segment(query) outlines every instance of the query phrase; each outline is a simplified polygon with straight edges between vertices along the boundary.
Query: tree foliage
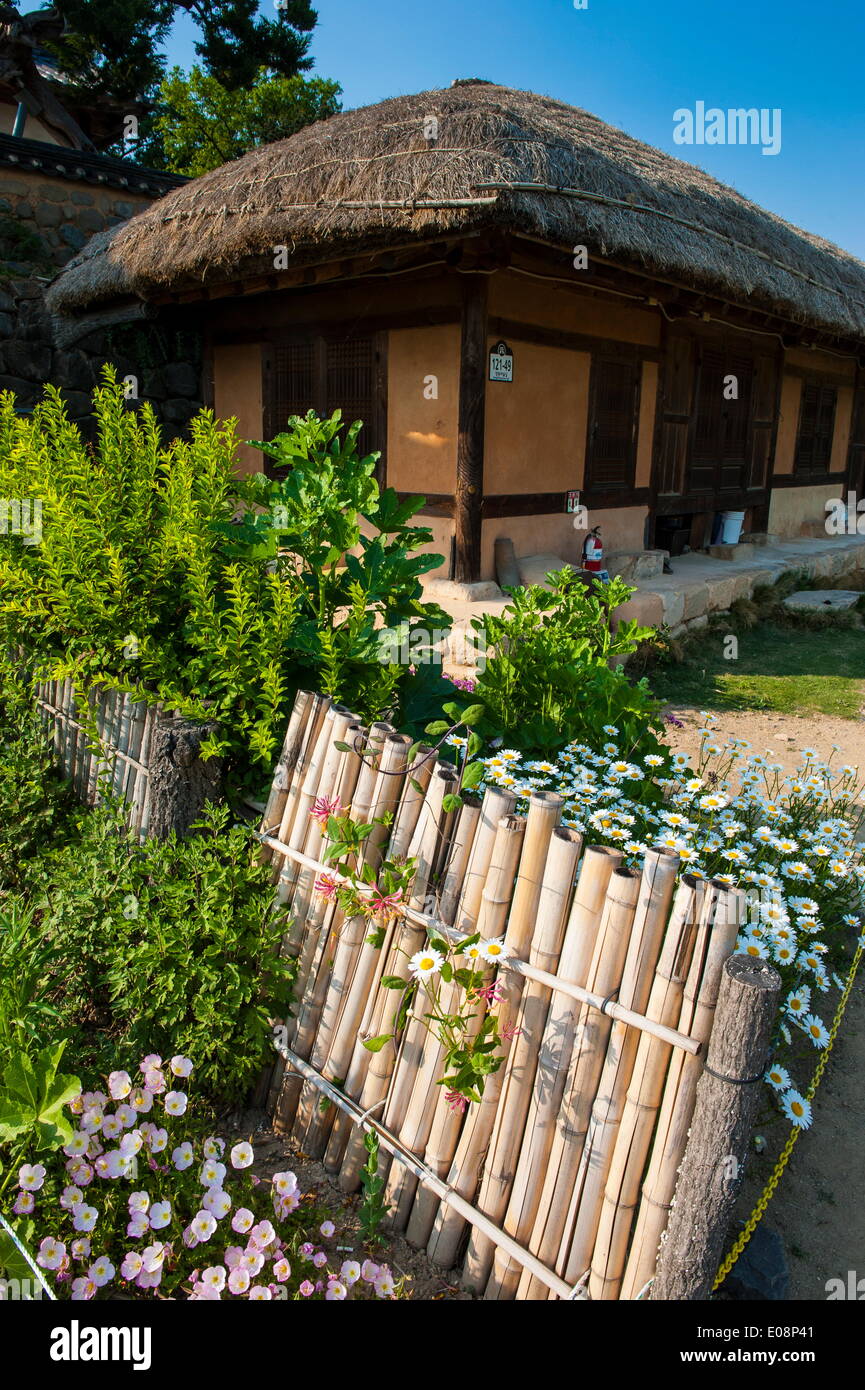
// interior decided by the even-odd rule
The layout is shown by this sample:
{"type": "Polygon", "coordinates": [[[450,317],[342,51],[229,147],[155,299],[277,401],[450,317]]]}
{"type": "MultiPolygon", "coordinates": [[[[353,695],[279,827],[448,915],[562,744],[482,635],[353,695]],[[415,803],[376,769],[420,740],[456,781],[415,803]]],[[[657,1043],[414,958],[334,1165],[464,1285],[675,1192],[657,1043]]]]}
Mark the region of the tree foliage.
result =
{"type": "Polygon", "coordinates": [[[306,125],[339,112],[341,88],[336,82],[321,78],[269,76],[265,68],[260,69],[251,86],[230,90],[195,66],[187,78],[179,68],[174,68],[160,89],[160,112],[156,124],[164,147],[166,167],[173,172],[195,177],[236,158],[255,146],[286,138],[306,125]]]}

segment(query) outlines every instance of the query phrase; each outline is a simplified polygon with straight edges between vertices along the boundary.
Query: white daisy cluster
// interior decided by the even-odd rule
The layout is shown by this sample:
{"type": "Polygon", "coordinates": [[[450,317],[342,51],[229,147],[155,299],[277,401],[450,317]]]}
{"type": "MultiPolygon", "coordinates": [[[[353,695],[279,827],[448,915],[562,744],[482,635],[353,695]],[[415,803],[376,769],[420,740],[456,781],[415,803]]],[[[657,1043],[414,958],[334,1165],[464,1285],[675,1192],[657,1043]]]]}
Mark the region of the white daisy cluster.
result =
{"type": "MultiPolygon", "coordinates": [[[[583,833],[585,842],[619,847],[627,864],[639,869],[647,849],[664,847],[678,853],[683,871],[745,889],[748,901],[747,918],[735,947],[738,951],[770,960],[782,976],[784,1001],[777,1027],[776,1052],[792,1051],[794,1029],[804,1034],[818,1050],[829,1043],[828,1031],[813,1007],[813,998],[839,984],[839,976],[830,974],[830,958],[842,959],[844,947],[862,934],[862,908],[865,901],[865,866],[860,861],[854,833],[863,813],[858,769],[820,760],[814,749],[803,749],[801,765],[789,776],[767,755],[752,754],[745,740],[723,741],[713,729],[714,718],[706,714],[695,768],[686,756],[669,750],[633,759],[619,747],[615,726],[604,728],[610,739],[598,753],[581,743],[570,744],[553,760],[538,760],[513,749],[502,749],[486,759],[483,785],[509,788],[518,796],[518,810],[526,812],[531,794],[541,790],[556,791],[565,798],[562,823],[583,833]]],[[[810,1107],[782,1067],[774,1067],[767,1078],[794,1124],[810,1124],[810,1107]]]]}

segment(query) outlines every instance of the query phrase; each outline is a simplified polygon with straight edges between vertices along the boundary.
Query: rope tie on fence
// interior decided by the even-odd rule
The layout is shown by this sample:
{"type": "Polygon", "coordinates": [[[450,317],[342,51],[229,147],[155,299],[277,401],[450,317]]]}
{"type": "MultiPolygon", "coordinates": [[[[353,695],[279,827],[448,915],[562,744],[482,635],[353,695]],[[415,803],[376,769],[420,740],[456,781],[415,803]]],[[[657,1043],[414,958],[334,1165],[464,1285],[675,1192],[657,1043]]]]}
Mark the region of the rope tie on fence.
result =
{"type": "Polygon", "coordinates": [[[717,1071],[705,1063],[703,1070],[722,1082],[737,1085],[750,1085],[763,1079],[763,1072],[747,1077],[740,1078],[728,1076],[717,1071]]]}
{"type": "MultiPolygon", "coordinates": [[[[802,1130],[800,1126],[793,1126],[791,1132],[775,1166],[745,1226],[721,1265],[713,1285],[713,1292],[721,1285],[738,1259],[763,1216],[785,1170],[802,1130]]],[[[834,1017],[827,1045],[823,1051],[805,1098],[812,1100],[820,1084],[845,1011],[863,952],[863,944],[859,942],[845,986],[834,1017]]]]}

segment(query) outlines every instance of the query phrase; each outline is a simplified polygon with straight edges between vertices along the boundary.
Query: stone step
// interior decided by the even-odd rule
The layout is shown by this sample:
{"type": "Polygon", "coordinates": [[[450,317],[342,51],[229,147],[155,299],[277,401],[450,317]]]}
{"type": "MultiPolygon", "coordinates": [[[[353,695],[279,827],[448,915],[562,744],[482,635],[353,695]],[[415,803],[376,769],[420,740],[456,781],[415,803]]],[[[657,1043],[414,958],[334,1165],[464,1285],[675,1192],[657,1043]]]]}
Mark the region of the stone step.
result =
{"type": "Polygon", "coordinates": [[[628,582],[644,581],[662,575],[665,560],[669,559],[669,551],[654,549],[631,552],[613,552],[605,557],[606,568],[611,576],[617,576],[628,582]]]}

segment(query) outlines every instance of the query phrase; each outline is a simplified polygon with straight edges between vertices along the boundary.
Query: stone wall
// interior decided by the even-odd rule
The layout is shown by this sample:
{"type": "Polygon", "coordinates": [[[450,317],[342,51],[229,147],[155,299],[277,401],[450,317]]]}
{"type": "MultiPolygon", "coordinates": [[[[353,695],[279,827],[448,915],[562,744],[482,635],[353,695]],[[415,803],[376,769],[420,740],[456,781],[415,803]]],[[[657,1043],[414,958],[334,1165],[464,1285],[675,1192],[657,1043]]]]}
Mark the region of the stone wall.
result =
{"type": "Polygon", "coordinates": [[[13,391],[19,409],[29,411],[41,397],[44,383],[50,382],[62,390],[71,417],[85,425],[91,410],[91,394],[106,361],[115,365],[119,378],[136,377],[139,399],[151,401],[169,437],[183,432],[201,404],[202,353],[194,311],[169,311],[156,322],[144,321],[95,331],[70,346],[58,346],[43,296],[51,277],[97,233],[134,215],[182,180],[117,159],[0,135],[0,389],[13,391]]]}

